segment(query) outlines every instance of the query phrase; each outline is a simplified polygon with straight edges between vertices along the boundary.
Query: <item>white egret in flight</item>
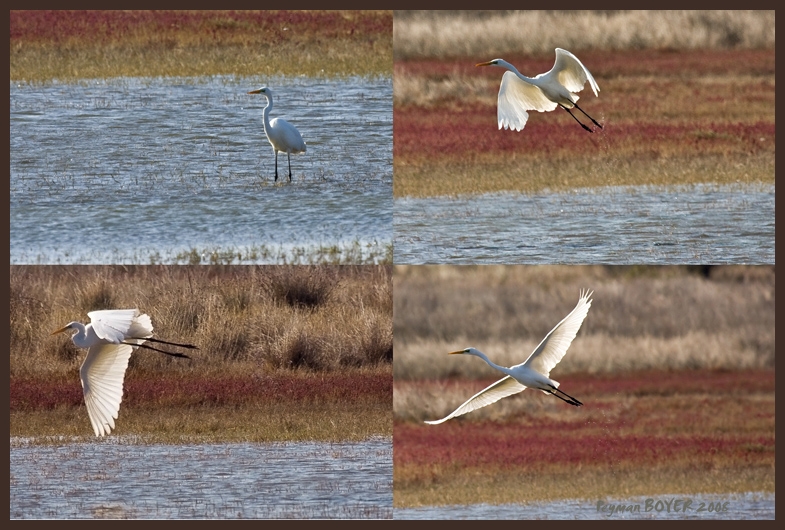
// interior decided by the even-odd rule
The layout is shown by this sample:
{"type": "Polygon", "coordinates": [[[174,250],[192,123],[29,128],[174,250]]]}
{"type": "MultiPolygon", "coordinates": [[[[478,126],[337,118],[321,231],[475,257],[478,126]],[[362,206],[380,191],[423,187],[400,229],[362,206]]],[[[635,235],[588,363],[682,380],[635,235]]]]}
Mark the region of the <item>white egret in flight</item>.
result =
{"type": "Polygon", "coordinates": [[[575,308],[551,330],[524,363],[507,368],[495,364],[482,352],[474,348],[468,348],[460,351],[450,352],[450,354],[467,354],[479,357],[492,367],[507,375],[505,377],[489,386],[473,396],[449,415],[439,420],[424,422],[430,424],[438,424],[496,402],[503,398],[523,391],[528,387],[541,390],[547,394],[551,394],[572,405],[581,406],[581,402],[559,389],[559,382],[549,378],[550,371],[561,361],[576,335],[591,306],[590,297],[594,292],[581,291],[579,300],[575,308]]]}
{"type": "Polygon", "coordinates": [[[494,66],[507,69],[503,76],[498,96],[497,109],[498,127],[518,131],[523,129],[528,119],[528,110],[535,110],[539,112],[553,111],[559,106],[568,112],[586,131],[594,132],[582,122],[569,110],[574,107],[578,109],[598,127],[603,127],[576,104],[579,98],[575,93],[581,91],[588,80],[595,97],[600,90],[589,70],[570,52],[556,47],[556,61],[551,70],[531,78],[522,75],[513,65],[501,59],[476,64],[476,66],[494,66]]]}
{"type": "Polygon", "coordinates": [[[110,433],[115,427],[123,392],[123,383],[130,356],[134,348],[141,347],[177,357],[191,358],[186,354],[169,352],[142,343],[147,341],[192,349],[197,349],[194,345],[174,343],[152,338],[153,328],[150,318],[147,314],[140,314],[138,309],[94,311],[87,313],[91,320],[86,326],[78,322],[72,322],[52,333],[52,335],[70,330],[78,331],[71,338],[76,347],[89,349],[87,355],[80,368],[80,375],[87,411],[96,436],[103,436],[110,433]]]}
{"type": "Polygon", "coordinates": [[[265,96],[268,102],[263,112],[263,118],[264,130],[268,140],[273,148],[275,156],[275,181],[278,181],[278,152],[283,152],[287,154],[289,169],[289,181],[293,180],[292,179],[290,153],[301,153],[306,151],[306,145],[299,131],[290,123],[280,118],[269,119],[269,114],[273,107],[273,98],[271,90],[267,87],[261,87],[261,88],[248,92],[248,94],[261,94],[265,96]]]}

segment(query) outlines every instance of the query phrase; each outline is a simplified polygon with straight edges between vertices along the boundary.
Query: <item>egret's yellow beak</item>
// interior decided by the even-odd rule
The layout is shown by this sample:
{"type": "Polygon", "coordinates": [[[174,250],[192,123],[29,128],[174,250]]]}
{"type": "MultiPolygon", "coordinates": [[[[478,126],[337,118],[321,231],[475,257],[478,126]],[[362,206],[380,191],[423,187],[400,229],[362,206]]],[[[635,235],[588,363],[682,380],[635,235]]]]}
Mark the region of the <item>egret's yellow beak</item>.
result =
{"type": "Polygon", "coordinates": [[[449,352],[450,355],[455,354],[463,354],[465,350],[459,350],[461,351],[457,351],[449,352]]]}
{"type": "Polygon", "coordinates": [[[64,332],[70,329],[70,327],[68,326],[66,326],[64,327],[52,332],[50,335],[50,336],[64,332]]]}
{"type": "Polygon", "coordinates": [[[248,94],[257,94],[261,92],[261,89],[258,89],[250,91],[249,90],[248,94]]]}
{"type": "Polygon", "coordinates": [[[476,67],[483,66],[489,66],[491,65],[493,61],[487,61],[489,62],[479,63],[475,65],[476,67]]]}

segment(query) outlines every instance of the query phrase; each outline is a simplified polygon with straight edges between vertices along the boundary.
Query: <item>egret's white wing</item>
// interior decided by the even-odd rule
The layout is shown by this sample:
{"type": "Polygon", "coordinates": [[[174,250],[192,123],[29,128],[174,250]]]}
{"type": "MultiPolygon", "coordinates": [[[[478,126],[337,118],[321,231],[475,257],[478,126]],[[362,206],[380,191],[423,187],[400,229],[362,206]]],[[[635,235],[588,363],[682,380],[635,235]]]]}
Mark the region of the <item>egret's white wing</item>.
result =
{"type": "Polygon", "coordinates": [[[271,142],[278,151],[289,153],[300,153],[306,151],[306,145],[300,133],[296,127],[284,119],[279,118],[275,118],[270,121],[270,130],[266,131],[271,142]]]}
{"type": "Polygon", "coordinates": [[[96,436],[103,436],[110,433],[115,426],[114,419],[117,419],[123,392],[123,381],[133,347],[125,344],[110,344],[102,343],[91,347],[80,369],[80,375],[87,411],[96,436]]]}
{"type": "MultiPolygon", "coordinates": [[[[598,96],[599,88],[592,75],[576,56],[569,52],[560,48],[556,48],[556,60],[552,69],[548,72],[542,75],[542,77],[555,77],[566,88],[571,92],[580,92],[584,87],[586,82],[588,81],[595,95],[598,96]]],[[[577,95],[574,100],[577,101],[577,95]]]]}
{"type": "Polygon", "coordinates": [[[586,316],[591,305],[590,297],[594,291],[582,291],[578,302],[575,308],[549,332],[523,365],[542,374],[547,377],[552,369],[557,365],[564,356],[567,350],[576,336],[586,316]]]}
{"type": "Polygon", "coordinates": [[[100,338],[116,344],[123,341],[135,318],[138,314],[138,309],[128,309],[126,310],[110,310],[94,311],[87,313],[91,320],[90,323],[96,335],[100,338]]]}
{"type": "Polygon", "coordinates": [[[126,335],[125,342],[132,342],[136,344],[142,344],[146,338],[150,338],[153,334],[153,327],[149,315],[145,314],[140,314],[134,318],[129,329],[128,330],[126,335]]]}
{"type": "Polygon", "coordinates": [[[556,103],[547,98],[539,88],[522,80],[514,72],[506,71],[503,75],[498,96],[497,109],[498,129],[507,128],[518,131],[523,129],[528,119],[527,110],[535,110],[541,112],[552,111],[558,107],[556,103]]]}
{"type": "Polygon", "coordinates": [[[476,394],[443,419],[432,421],[425,421],[425,423],[432,424],[439,424],[457,416],[462,415],[493,403],[505,397],[521,392],[527,388],[510,376],[506,376],[476,394]]]}

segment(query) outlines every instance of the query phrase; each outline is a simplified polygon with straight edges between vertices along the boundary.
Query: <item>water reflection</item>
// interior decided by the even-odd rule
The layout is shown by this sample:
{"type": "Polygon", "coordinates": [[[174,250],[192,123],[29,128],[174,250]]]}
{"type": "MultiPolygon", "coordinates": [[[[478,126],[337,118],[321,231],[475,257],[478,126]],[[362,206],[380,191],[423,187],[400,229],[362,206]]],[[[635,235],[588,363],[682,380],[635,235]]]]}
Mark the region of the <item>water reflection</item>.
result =
{"type": "Polygon", "coordinates": [[[396,264],[441,263],[464,264],[472,263],[587,264],[774,264],[775,185],[718,185],[702,184],[693,186],[645,187],[616,187],[581,189],[568,193],[545,193],[529,195],[506,193],[454,198],[396,199],[394,207],[394,260],[396,264]]]}
{"type": "Polygon", "coordinates": [[[61,445],[30,445],[12,440],[10,452],[10,515],[11,519],[28,518],[392,518],[392,440],[381,438],[361,442],[329,443],[214,444],[148,445],[127,442],[118,436],[91,443],[68,443],[61,445]]]}
{"type": "Polygon", "coordinates": [[[605,519],[729,519],[775,519],[775,495],[770,493],[750,493],[713,495],[700,494],[686,495],[661,495],[620,499],[604,499],[596,501],[578,500],[562,500],[550,502],[535,502],[524,504],[491,505],[487,504],[467,505],[433,506],[394,510],[394,518],[399,519],[586,519],[590,520],[605,519]]]}
{"type": "Polygon", "coordinates": [[[10,237],[11,263],[175,263],[175,256],[195,250],[193,257],[235,253],[235,263],[278,263],[323,248],[346,254],[348,249],[374,263],[392,243],[392,79],[388,78],[329,80],[302,78],[246,78],[217,76],[208,78],[124,78],[108,80],[88,80],[80,84],[10,85],[10,237]],[[274,157],[261,125],[264,99],[246,92],[265,83],[276,92],[275,114],[296,124],[308,145],[306,153],[293,158],[293,181],[273,182],[274,157]],[[80,238],[89,238],[90,246],[79,245],[80,238]]]}

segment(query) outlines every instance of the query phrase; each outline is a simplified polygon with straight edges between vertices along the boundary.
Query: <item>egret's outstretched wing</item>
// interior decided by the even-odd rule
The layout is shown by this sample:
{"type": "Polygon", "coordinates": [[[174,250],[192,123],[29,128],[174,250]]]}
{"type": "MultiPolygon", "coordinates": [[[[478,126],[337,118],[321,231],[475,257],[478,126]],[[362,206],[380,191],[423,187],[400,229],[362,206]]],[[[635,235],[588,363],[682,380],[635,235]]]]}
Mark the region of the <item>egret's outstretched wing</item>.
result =
{"type": "Polygon", "coordinates": [[[497,103],[497,115],[499,129],[506,128],[518,131],[523,129],[528,119],[527,110],[535,110],[541,112],[556,110],[557,104],[546,97],[542,91],[537,87],[520,79],[515,73],[508,71],[503,75],[499,91],[497,103]]]}
{"type": "Polygon", "coordinates": [[[94,311],[87,313],[91,320],[91,326],[97,337],[116,344],[121,342],[128,337],[136,336],[129,332],[136,320],[140,324],[133,330],[139,332],[144,328],[149,328],[149,336],[152,336],[152,327],[148,315],[139,315],[138,309],[129,309],[125,310],[110,310],[94,311]]]}
{"type": "MultiPolygon", "coordinates": [[[[547,78],[551,78],[555,77],[557,81],[571,92],[580,92],[584,87],[586,82],[589,82],[595,96],[598,96],[599,88],[596,82],[591,74],[575,55],[561,48],[556,48],[556,60],[552,69],[538,77],[547,78]]],[[[574,101],[578,100],[578,96],[574,96],[574,101]]]]}
{"type": "Polygon", "coordinates": [[[579,300],[575,308],[549,332],[523,365],[548,377],[550,372],[561,360],[577,334],[586,316],[591,305],[590,297],[593,291],[581,291],[579,300]]]}
{"type": "Polygon", "coordinates": [[[87,411],[96,436],[103,436],[110,433],[115,426],[114,420],[118,418],[119,409],[122,398],[124,377],[133,346],[124,344],[108,344],[104,343],[95,345],[89,348],[88,353],[80,369],[80,375],[87,411]]]}
{"type": "Polygon", "coordinates": [[[520,392],[528,388],[509,376],[506,376],[476,394],[443,419],[432,421],[425,421],[425,423],[434,425],[439,424],[457,416],[459,416],[491,404],[503,398],[520,392]]]}

